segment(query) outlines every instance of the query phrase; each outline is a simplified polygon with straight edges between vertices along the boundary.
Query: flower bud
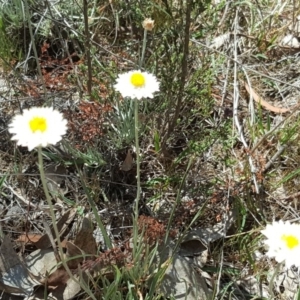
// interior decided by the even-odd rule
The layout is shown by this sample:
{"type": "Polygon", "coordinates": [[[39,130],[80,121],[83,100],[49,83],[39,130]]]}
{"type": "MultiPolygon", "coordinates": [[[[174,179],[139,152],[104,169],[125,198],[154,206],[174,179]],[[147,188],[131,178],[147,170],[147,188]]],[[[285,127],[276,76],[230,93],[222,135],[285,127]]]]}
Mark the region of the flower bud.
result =
{"type": "Polygon", "coordinates": [[[152,31],[152,30],[154,27],[154,20],[153,20],[150,18],[146,18],[142,23],[143,28],[148,31],[152,31]]]}

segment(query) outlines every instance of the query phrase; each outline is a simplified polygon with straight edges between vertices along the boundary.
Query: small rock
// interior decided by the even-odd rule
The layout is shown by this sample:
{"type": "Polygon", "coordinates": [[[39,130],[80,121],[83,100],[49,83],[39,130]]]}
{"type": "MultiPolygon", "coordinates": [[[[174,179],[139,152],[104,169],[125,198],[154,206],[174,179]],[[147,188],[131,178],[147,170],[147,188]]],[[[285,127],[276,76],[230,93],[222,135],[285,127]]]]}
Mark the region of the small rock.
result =
{"type": "Polygon", "coordinates": [[[294,37],[293,35],[289,34],[290,35],[286,35],[282,40],[280,44],[282,46],[287,46],[293,48],[300,48],[300,43],[298,39],[299,38],[294,37]]]}

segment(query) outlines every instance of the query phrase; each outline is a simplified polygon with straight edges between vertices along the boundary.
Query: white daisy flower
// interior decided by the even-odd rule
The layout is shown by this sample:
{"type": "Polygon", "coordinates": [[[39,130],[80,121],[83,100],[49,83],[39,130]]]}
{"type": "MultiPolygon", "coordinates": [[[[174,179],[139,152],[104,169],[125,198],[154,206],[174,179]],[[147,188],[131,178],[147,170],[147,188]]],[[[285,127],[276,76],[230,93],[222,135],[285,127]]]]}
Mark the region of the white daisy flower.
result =
{"type": "Polygon", "coordinates": [[[300,224],[292,224],[288,221],[284,222],[280,220],[279,222],[274,221],[273,224],[268,224],[265,229],[261,231],[263,235],[265,235],[267,239],[264,243],[269,247],[267,254],[270,257],[274,257],[276,261],[280,263],[284,261],[287,268],[289,268],[293,265],[300,266],[300,224]]]}
{"type": "Polygon", "coordinates": [[[9,126],[9,132],[13,135],[12,140],[16,140],[18,145],[28,147],[29,152],[30,151],[35,148],[40,146],[45,147],[50,144],[54,145],[61,140],[62,136],[66,133],[67,129],[67,121],[63,117],[61,113],[49,107],[34,107],[29,109],[23,110],[23,115],[16,115],[9,126]]]}
{"type": "Polygon", "coordinates": [[[150,73],[144,72],[138,70],[134,70],[123,74],[120,74],[117,79],[117,83],[114,86],[116,90],[120,92],[123,97],[127,97],[140,99],[150,97],[148,98],[153,98],[153,93],[159,91],[159,83],[156,77],[150,73]]]}

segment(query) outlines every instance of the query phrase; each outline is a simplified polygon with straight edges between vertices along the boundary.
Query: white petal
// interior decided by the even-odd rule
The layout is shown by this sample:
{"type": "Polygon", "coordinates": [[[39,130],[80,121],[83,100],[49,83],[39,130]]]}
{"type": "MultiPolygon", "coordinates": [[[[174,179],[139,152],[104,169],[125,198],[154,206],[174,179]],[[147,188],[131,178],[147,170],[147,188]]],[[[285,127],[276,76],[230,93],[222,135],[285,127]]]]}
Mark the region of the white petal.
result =
{"type": "Polygon", "coordinates": [[[291,248],[287,246],[286,241],[282,239],[283,235],[295,237],[300,242],[300,225],[293,223],[280,221],[276,222],[276,221],[271,224],[268,224],[265,229],[261,231],[266,237],[265,243],[268,247],[267,255],[275,259],[278,263],[285,261],[285,265],[289,268],[293,265],[300,266],[300,243],[291,248]]]}
{"type": "Polygon", "coordinates": [[[28,147],[29,151],[39,146],[45,147],[50,144],[55,144],[61,140],[62,136],[66,133],[67,129],[67,121],[63,119],[63,115],[59,112],[49,107],[35,107],[23,111],[22,115],[18,115],[14,117],[9,127],[9,132],[13,134],[12,139],[17,141],[17,144],[23,146],[28,147]],[[47,124],[47,128],[44,132],[38,131],[34,132],[30,129],[29,122],[35,117],[40,117],[46,119],[47,124]]]}
{"type": "Polygon", "coordinates": [[[120,92],[123,97],[135,98],[141,100],[139,99],[146,98],[153,98],[153,94],[158,91],[159,91],[159,83],[154,75],[151,74],[146,72],[142,72],[138,70],[136,70],[121,74],[119,75],[114,86],[115,89],[119,92],[120,92]],[[144,86],[140,87],[136,87],[132,85],[130,80],[133,73],[134,74],[135,73],[138,72],[142,74],[145,78],[145,82],[144,86]]]}

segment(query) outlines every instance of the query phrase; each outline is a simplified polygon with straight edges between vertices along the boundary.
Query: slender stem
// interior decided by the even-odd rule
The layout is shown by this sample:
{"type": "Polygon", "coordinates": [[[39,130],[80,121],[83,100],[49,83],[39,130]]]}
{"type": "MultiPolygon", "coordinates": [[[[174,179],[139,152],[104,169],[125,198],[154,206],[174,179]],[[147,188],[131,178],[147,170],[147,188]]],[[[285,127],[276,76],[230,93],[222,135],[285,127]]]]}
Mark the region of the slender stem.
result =
{"type": "Polygon", "coordinates": [[[139,100],[135,99],[131,101],[134,101],[135,109],[134,117],[135,121],[135,135],[136,157],[136,168],[137,176],[136,174],[137,184],[137,192],[135,202],[135,204],[133,222],[133,256],[134,258],[138,257],[138,254],[140,247],[138,246],[139,242],[139,237],[138,239],[139,231],[138,221],[139,213],[139,203],[141,191],[140,172],[140,158],[139,137],[139,129],[138,110],[139,100]]]}
{"type": "Polygon", "coordinates": [[[148,30],[144,29],[144,35],[143,39],[142,52],[140,61],[139,66],[140,70],[141,69],[144,61],[145,53],[146,46],[147,36],[147,31],[148,30]]]}
{"type": "MultiPolygon", "coordinates": [[[[133,222],[133,244],[134,242],[133,251],[133,257],[138,257],[137,253],[138,253],[139,249],[138,244],[138,225],[139,207],[139,203],[141,191],[140,170],[140,159],[139,136],[139,123],[138,114],[139,100],[135,98],[135,99],[131,101],[134,101],[134,116],[135,124],[134,122],[135,130],[135,136],[136,158],[136,168],[137,176],[136,174],[137,184],[137,193],[135,201],[135,212],[133,222]]],[[[143,41],[141,58],[139,62],[139,68],[141,69],[143,64],[145,52],[147,36],[147,30],[144,30],[144,36],[143,41]]]]}
{"type": "Polygon", "coordinates": [[[85,40],[85,48],[87,60],[88,74],[87,88],[88,94],[91,101],[92,95],[92,65],[91,61],[90,44],[90,37],[88,19],[88,2],[89,1],[85,0],[83,2],[83,10],[84,20],[85,40]]]}
{"type": "MultiPolygon", "coordinates": [[[[135,134],[136,152],[136,156],[137,174],[136,179],[137,177],[137,195],[136,199],[135,216],[137,222],[138,217],[139,207],[139,203],[141,190],[140,173],[140,158],[139,137],[139,129],[138,110],[139,100],[135,98],[133,101],[134,101],[135,109],[135,134]]],[[[142,52],[141,59],[139,64],[139,68],[141,69],[144,59],[146,45],[147,37],[147,31],[145,28],[144,33],[144,35],[142,48],[142,52]]]]}
{"type": "Polygon", "coordinates": [[[36,47],[35,36],[33,32],[32,27],[31,19],[32,15],[30,15],[29,6],[27,1],[24,1],[24,4],[27,17],[28,21],[28,26],[31,42],[32,48],[34,53],[34,57],[36,61],[37,66],[37,70],[41,81],[44,94],[43,97],[45,97],[47,103],[48,100],[48,97],[46,88],[42,72],[38,56],[37,48],[36,47]]]}
{"type": "MultiPolygon", "coordinates": [[[[188,73],[188,60],[189,54],[190,32],[191,20],[192,2],[194,1],[187,1],[186,7],[185,20],[184,36],[183,49],[183,54],[181,62],[181,74],[179,84],[180,84],[179,89],[177,95],[177,102],[175,107],[175,111],[172,119],[169,123],[168,126],[168,130],[166,134],[162,143],[165,146],[167,140],[173,131],[177,123],[177,120],[182,109],[182,105],[184,94],[184,90],[188,73]]],[[[173,110],[173,105],[172,108],[173,110]]]]}
{"type": "Polygon", "coordinates": [[[134,99],[135,103],[135,134],[136,154],[136,164],[137,176],[136,174],[137,182],[137,194],[136,199],[135,216],[137,222],[138,217],[139,207],[139,203],[141,190],[140,173],[140,157],[139,138],[139,130],[138,109],[139,101],[138,99],[134,99]]]}
{"type": "MultiPolygon", "coordinates": [[[[139,206],[138,208],[141,190],[140,173],[140,157],[139,138],[139,129],[138,110],[139,100],[135,98],[135,136],[136,148],[136,152],[137,178],[137,188],[136,207],[135,211],[136,215],[136,221],[138,217],[139,206]]],[[[139,66],[141,70],[141,68],[144,61],[147,37],[147,31],[148,30],[144,29],[144,35],[142,49],[142,53],[140,62],[139,66]]]]}
{"type": "Polygon", "coordinates": [[[275,269],[269,282],[269,290],[271,298],[271,299],[275,299],[274,290],[273,292],[274,285],[274,281],[276,276],[278,275],[279,271],[282,267],[283,263],[281,262],[282,263],[278,263],[275,269]]]}
{"type": "Polygon", "coordinates": [[[63,255],[63,250],[60,243],[59,244],[60,237],[55,215],[52,202],[51,203],[51,198],[49,193],[46,181],[43,163],[42,153],[42,149],[40,146],[38,149],[38,162],[40,175],[43,188],[46,198],[49,208],[54,231],[55,235],[57,239],[59,248],[60,256],[62,259],[63,255]]]}
{"type": "Polygon", "coordinates": [[[69,276],[71,278],[83,288],[92,298],[92,299],[96,300],[96,299],[92,294],[90,290],[85,286],[83,282],[81,282],[75,278],[68,266],[64,256],[62,245],[60,240],[60,236],[53,207],[47,185],[46,180],[43,163],[42,150],[41,146],[38,149],[38,163],[41,181],[48,205],[49,206],[50,214],[54,231],[58,246],[61,262],[69,276]]]}

